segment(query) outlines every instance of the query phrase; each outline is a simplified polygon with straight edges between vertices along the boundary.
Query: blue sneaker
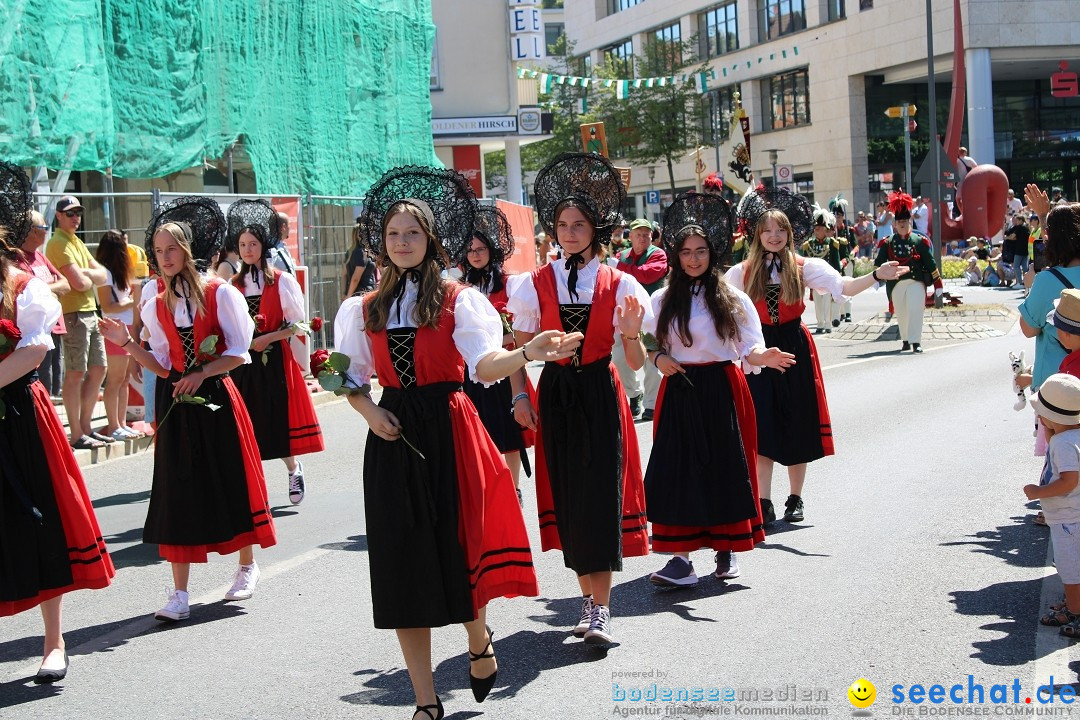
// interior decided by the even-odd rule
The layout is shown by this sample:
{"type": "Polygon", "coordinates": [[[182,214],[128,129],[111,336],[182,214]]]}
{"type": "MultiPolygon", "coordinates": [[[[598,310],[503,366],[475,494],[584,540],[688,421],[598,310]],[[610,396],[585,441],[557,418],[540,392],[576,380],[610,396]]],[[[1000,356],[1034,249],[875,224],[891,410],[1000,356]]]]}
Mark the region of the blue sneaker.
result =
{"type": "Polygon", "coordinates": [[[692,563],[679,556],[673,556],[661,571],[653,573],[650,577],[650,582],[656,585],[669,587],[671,586],[686,587],[694,585],[698,582],[692,563]]]}

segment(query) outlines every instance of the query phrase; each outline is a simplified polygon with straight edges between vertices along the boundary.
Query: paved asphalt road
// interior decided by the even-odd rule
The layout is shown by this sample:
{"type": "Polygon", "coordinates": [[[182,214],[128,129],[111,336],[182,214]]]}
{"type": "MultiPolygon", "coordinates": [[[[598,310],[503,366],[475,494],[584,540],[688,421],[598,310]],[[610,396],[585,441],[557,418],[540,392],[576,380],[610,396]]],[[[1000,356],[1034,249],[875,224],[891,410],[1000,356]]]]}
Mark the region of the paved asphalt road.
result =
{"type": "MultiPolygon", "coordinates": [[[[1021,486],[1036,479],[1041,462],[1032,457],[1032,415],[1013,411],[1006,352],[1033,347],[1014,331],[1007,337],[934,346],[921,356],[898,356],[895,343],[848,343],[819,339],[839,453],[812,465],[805,493],[807,521],[797,526],[778,524],[761,547],[740,556],[743,576],[726,584],[707,577],[694,589],[658,593],[645,579],[666,557],[630,558],[616,578],[613,600],[614,630],[622,644],[604,654],[568,637],[578,606],[576,583],[557,552],[535,555],[543,596],[493,602],[488,613],[501,669],[495,691],[478,706],[467,689],[464,633],[458,628],[439,629],[434,636],[435,677],[449,718],[596,718],[627,715],[630,710],[668,717],[794,713],[846,715],[852,711],[845,690],[860,676],[877,685],[876,717],[958,705],[893,705],[893,685],[961,685],[982,684],[989,702],[992,685],[1018,682],[1020,706],[971,708],[992,714],[1021,709],[1040,683],[1075,683],[1078,651],[1036,620],[1041,608],[1061,590],[1047,563],[1047,531],[1032,524],[1021,486]],[[696,703],[617,701],[618,692],[655,685],[659,688],[730,688],[744,700],[696,703]]],[[[87,482],[119,574],[108,590],[70,594],[64,604],[71,669],[68,680],[51,688],[30,685],[40,654],[40,618],[36,610],[0,621],[0,718],[238,718],[410,718],[411,691],[394,635],[372,628],[360,476],[365,426],[343,402],[319,409],[331,450],[305,460],[309,492],[302,507],[289,506],[283,464],[266,463],[280,544],[256,555],[264,573],[254,599],[241,603],[222,603],[236,558],[217,558],[192,570],[192,619],[170,627],[150,619],[170,588],[169,568],[140,540],[152,470],[149,453],[87,469],[87,482]]],[[[1017,303],[1016,292],[968,290],[967,301],[1017,303]]],[[[856,298],[855,320],[882,309],[883,293],[856,298]]],[[[533,486],[525,480],[526,517],[534,547],[538,547],[533,486]]],[[[693,556],[700,575],[712,571],[711,555],[701,550],[693,556]]],[[[639,424],[643,454],[649,449],[651,424],[639,424]]],[[[773,495],[783,502],[787,479],[779,477],[773,495]]]]}

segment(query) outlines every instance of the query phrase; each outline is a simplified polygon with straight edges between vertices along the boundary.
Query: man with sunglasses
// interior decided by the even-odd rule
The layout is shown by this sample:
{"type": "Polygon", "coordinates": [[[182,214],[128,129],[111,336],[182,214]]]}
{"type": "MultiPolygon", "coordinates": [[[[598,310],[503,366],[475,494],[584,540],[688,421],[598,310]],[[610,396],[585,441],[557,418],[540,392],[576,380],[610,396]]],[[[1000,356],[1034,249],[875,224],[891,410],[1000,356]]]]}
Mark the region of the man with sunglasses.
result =
{"type": "Polygon", "coordinates": [[[106,284],[106,270],[95,261],[83,242],[75,234],[81,223],[84,208],[75,196],[63,196],[56,204],[56,227],[46,249],[46,256],[67,280],[71,289],[60,298],[67,330],[62,342],[65,375],[62,387],[62,398],[69,424],[72,446],[77,449],[90,449],[102,447],[113,439],[92,430],[91,423],[94,407],[106,372],[104,339],[98,328],[98,306],[95,287],[106,284]]]}

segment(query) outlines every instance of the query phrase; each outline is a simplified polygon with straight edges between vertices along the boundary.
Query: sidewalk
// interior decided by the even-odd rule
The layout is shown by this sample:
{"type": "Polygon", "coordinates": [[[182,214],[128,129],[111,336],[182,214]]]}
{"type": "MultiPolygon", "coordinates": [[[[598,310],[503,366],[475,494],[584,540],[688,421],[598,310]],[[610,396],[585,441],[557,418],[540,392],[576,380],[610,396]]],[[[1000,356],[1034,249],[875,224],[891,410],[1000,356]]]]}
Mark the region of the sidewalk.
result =
{"type": "MultiPolygon", "coordinates": [[[[148,450],[152,453],[153,429],[149,424],[142,421],[135,421],[128,424],[135,430],[146,433],[145,437],[132,440],[118,441],[97,449],[72,450],[79,467],[89,467],[106,461],[140,453],[148,450]]],[[[316,408],[342,399],[332,393],[321,390],[312,393],[312,401],[316,408]]],[[[92,426],[96,429],[104,427],[107,421],[103,402],[99,399],[94,408],[92,426]]],[[[63,404],[54,404],[54,407],[67,433],[69,429],[66,413],[63,404]]]]}

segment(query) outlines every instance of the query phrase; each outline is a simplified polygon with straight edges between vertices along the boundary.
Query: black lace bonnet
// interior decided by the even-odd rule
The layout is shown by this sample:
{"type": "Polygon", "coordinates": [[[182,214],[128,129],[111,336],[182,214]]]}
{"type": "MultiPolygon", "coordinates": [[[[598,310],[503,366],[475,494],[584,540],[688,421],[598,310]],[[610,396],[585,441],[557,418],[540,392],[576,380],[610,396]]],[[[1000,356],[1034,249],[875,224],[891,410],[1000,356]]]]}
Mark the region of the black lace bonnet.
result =
{"type": "Polygon", "coordinates": [[[472,236],[477,208],[475,195],[467,179],[457,171],[424,166],[409,165],[390,169],[372,185],[365,198],[363,215],[358,219],[362,243],[374,257],[380,257],[384,248],[382,233],[386,216],[392,207],[403,202],[412,205],[420,210],[446,254],[446,259],[436,256],[437,263],[445,269],[447,260],[454,260],[461,257],[472,236]]]}
{"type": "Polygon", "coordinates": [[[226,232],[226,220],[218,202],[210,198],[195,196],[183,196],[160,206],[147,227],[145,239],[145,248],[149,262],[156,268],[153,239],[160,226],[170,222],[186,225],[191,234],[190,250],[197,269],[201,272],[206,271],[214,255],[222,246],[226,232]]]}
{"type": "Polygon", "coordinates": [[[620,212],[626,197],[626,191],[619,173],[607,158],[595,153],[565,153],[556,157],[538,173],[534,186],[534,202],[541,225],[549,237],[557,238],[555,227],[557,216],[562,209],[571,205],[581,210],[594,225],[594,241],[604,243],[610,239],[611,229],[622,221],[620,212]]]}
{"type": "Polygon", "coordinates": [[[0,161],[0,225],[7,234],[7,244],[12,247],[17,247],[24,241],[30,232],[32,223],[30,214],[33,209],[33,204],[30,181],[21,168],[4,161],[0,161]]]}
{"type": "Polygon", "coordinates": [[[671,265],[677,262],[677,254],[681,243],[689,234],[700,234],[705,238],[710,249],[711,263],[717,266],[732,243],[733,219],[729,203],[717,194],[690,191],[680,194],[665,211],[663,217],[663,229],[661,240],[671,265]]]}
{"type": "MultiPolygon", "coordinates": [[[[493,205],[478,205],[474,225],[474,236],[481,237],[490,250],[490,264],[500,264],[513,255],[515,248],[515,242],[510,223],[506,216],[500,209],[493,205]]],[[[467,260],[466,253],[470,243],[465,243],[459,262],[464,264],[467,260]]]]}
{"type": "Polygon", "coordinates": [[[248,226],[256,226],[261,228],[265,234],[263,245],[263,257],[268,259],[272,248],[276,247],[281,241],[280,222],[277,213],[268,201],[264,199],[240,199],[230,205],[227,215],[227,232],[225,242],[225,248],[231,252],[238,252],[238,239],[243,229],[248,226]]]}
{"type": "Polygon", "coordinates": [[[800,242],[811,234],[813,229],[813,209],[805,197],[792,193],[785,189],[759,187],[745,194],[738,207],[738,218],[745,221],[747,237],[752,238],[758,222],[763,214],[769,210],[779,210],[787,217],[792,227],[794,240],[800,242]]]}

